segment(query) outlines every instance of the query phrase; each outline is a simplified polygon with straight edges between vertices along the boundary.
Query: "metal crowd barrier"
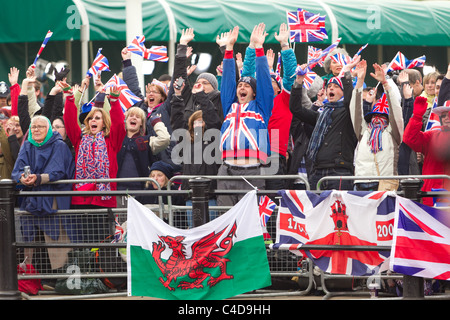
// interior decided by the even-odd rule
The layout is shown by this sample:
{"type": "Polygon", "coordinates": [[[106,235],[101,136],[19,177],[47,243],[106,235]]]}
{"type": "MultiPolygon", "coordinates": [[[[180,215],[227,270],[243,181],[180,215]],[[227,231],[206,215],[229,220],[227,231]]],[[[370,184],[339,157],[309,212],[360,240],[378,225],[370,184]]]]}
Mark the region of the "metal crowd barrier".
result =
{"type": "MultiPolygon", "coordinates": [[[[38,279],[66,278],[70,275],[59,273],[55,275],[17,275],[16,268],[17,264],[16,249],[37,247],[54,248],[126,248],[126,243],[69,243],[35,244],[16,241],[14,226],[15,196],[60,196],[75,195],[80,196],[93,194],[93,192],[67,191],[39,192],[19,191],[15,190],[15,183],[10,180],[0,180],[0,252],[2,258],[0,262],[0,299],[22,299],[17,287],[17,279],[38,279]]],[[[158,190],[125,190],[104,192],[94,191],[98,195],[122,196],[127,195],[154,195],[159,197],[158,207],[161,219],[164,213],[169,213],[169,223],[173,223],[173,210],[194,208],[196,204],[193,201],[193,206],[176,206],[171,204],[171,197],[176,194],[191,195],[195,192],[191,190],[170,190],[170,184],[176,180],[187,179],[193,180],[200,179],[226,179],[235,180],[240,177],[218,176],[176,176],[171,179],[167,190],[162,190],[156,181],[150,178],[120,179],[108,179],[86,180],[82,182],[152,181],[159,186],[158,190]],[[168,196],[168,205],[164,205],[161,200],[162,196],[168,196]]],[[[416,200],[425,195],[431,196],[436,193],[419,193],[420,179],[450,179],[449,176],[438,175],[434,176],[351,177],[325,177],[319,181],[317,188],[320,193],[320,183],[326,179],[371,179],[375,180],[396,178],[402,180],[403,193],[409,198],[416,200]]],[[[309,281],[306,290],[296,290],[292,292],[259,292],[242,295],[246,297],[305,295],[309,293],[313,287],[314,279],[312,262],[306,259],[309,266],[305,272],[292,271],[288,272],[271,272],[272,277],[284,277],[288,276],[305,277],[309,281]]],[[[423,279],[413,277],[403,276],[405,287],[404,298],[423,298],[423,279]]],[[[355,246],[348,248],[341,246],[303,246],[302,250],[315,250],[319,249],[328,250],[387,250],[383,247],[359,248],[355,246]]],[[[245,176],[244,179],[302,179],[308,191],[310,186],[302,177],[295,175],[289,176],[245,176]]],[[[326,289],[325,280],[342,277],[333,275],[326,275],[322,273],[322,288],[326,294],[326,299],[337,294],[326,289]]],[[[125,277],[126,273],[112,273],[80,275],[82,277],[125,277]]],[[[83,210],[78,214],[101,213],[106,213],[107,209],[94,209],[90,210],[83,210]]],[[[216,190],[217,194],[228,193],[245,193],[249,190],[216,190]]],[[[52,183],[79,183],[79,180],[61,180],[52,183]]],[[[257,192],[263,194],[274,194],[279,190],[262,190],[257,192]]],[[[113,208],[113,213],[117,214],[126,212],[126,208],[113,208]]],[[[59,210],[56,215],[62,215],[75,212],[72,210],[59,210]]],[[[208,209],[217,210],[225,210],[231,207],[212,207],[208,209]]],[[[16,209],[16,214],[26,214],[26,213],[16,209]]],[[[111,293],[117,295],[122,293],[111,293]]]]}

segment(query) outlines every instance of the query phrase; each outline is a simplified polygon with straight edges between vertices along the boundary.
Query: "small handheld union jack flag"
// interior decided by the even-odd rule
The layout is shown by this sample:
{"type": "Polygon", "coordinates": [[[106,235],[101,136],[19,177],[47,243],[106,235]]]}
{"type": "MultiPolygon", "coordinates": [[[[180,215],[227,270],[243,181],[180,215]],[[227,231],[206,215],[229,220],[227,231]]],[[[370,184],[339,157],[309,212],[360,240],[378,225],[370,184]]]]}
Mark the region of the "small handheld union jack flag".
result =
{"type": "Polygon", "coordinates": [[[319,58],[323,58],[322,57],[322,49],[316,48],[312,46],[308,46],[308,50],[307,63],[310,64],[310,62],[315,60],[318,59],[320,59],[318,61],[312,65],[308,66],[312,69],[317,64],[319,64],[319,66],[323,67],[323,63],[325,59],[325,57],[322,59],[319,58]]]}
{"type": "Polygon", "coordinates": [[[332,60],[341,65],[344,66],[351,62],[351,58],[347,55],[340,53],[338,53],[330,57],[332,60]]]}
{"type": "Polygon", "coordinates": [[[44,40],[37,54],[33,63],[33,66],[36,66],[36,63],[40,56],[42,52],[46,45],[53,33],[49,30],[46,35],[44,40]]]}
{"type": "Polygon", "coordinates": [[[103,71],[110,71],[109,68],[109,63],[106,57],[102,54],[101,53],[102,48],[99,48],[96,56],[92,64],[91,68],[87,71],[87,75],[93,78],[94,77],[98,75],[103,71]]]}
{"type": "Polygon", "coordinates": [[[319,63],[319,65],[324,61],[327,55],[331,52],[339,45],[341,38],[338,38],[336,41],[326,48],[322,50],[320,54],[317,58],[313,58],[309,61],[308,62],[308,67],[312,69],[315,65],[319,63]]]}
{"type": "Polygon", "coordinates": [[[144,59],[154,61],[167,62],[169,58],[168,59],[167,52],[167,48],[164,46],[153,46],[149,49],[146,48],[144,43],[146,38],[142,35],[141,36],[137,36],[127,48],[131,52],[139,55],[143,57],[144,59]]]}
{"type": "Polygon", "coordinates": [[[365,45],[361,47],[355,55],[360,55],[363,50],[368,46],[368,43],[366,44],[365,45]]]}
{"type": "Polygon", "coordinates": [[[315,72],[311,71],[307,72],[304,78],[303,83],[303,87],[309,90],[315,79],[317,75],[315,72]]]}
{"type": "Polygon", "coordinates": [[[325,28],[325,16],[321,16],[318,14],[314,14],[300,8],[296,11],[292,12],[287,11],[287,16],[288,24],[290,32],[290,42],[314,42],[321,41],[328,38],[326,29],[325,28]]]}
{"type": "Polygon", "coordinates": [[[267,196],[261,196],[259,202],[259,212],[261,220],[262,227],[266,227],[268,221],[272,213],[276,207],[276,204],[267,196]]]}
{"type": "Polygon", "coordinates": [[[423,67],[425,63],[426,59],[425,55],[419,57],[411,60],[409,60],[405,57],[406,56],[399,51],[398,51],[396,55],[390,63],[386,71],[386,73],[390,71],[397,70],[401,70],[408,69],[416,67],[423,67]]]}
{"type": "Polygon", "coordinates": [[[125,82],[125,81],[120,78],[119,78],[115,73],[107,83],[105,83],[104,88],[105,90],[110,87],[116,86],[120,93],[119,99],[120,105],[121,103],[122,111],[124,112],[135,104],[140,101],[142,101],[142,99],[138,97],[130,90],[125,82]]]}
{"type": "Polygon", "coordinates": [[[425,131],[434,130],[441,130],[441,125],[439,117],[433,110],[434,109],[437,107],[437,97],[435,97],[428,120],[426,126],[425,131]]]}

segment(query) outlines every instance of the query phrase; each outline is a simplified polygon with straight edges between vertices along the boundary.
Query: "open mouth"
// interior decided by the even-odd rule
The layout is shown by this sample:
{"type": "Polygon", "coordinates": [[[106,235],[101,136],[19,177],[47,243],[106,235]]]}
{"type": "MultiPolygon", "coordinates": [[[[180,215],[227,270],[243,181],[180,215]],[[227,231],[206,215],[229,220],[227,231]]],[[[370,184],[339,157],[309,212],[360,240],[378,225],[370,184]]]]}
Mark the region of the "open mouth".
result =
{"type": "Polygon", "coordinates": [[[328,95],[330,99],[331,99],[336,95],[332,92],[328,92],[330,93],[328,95]]]}
{"type": "Polygon", "coordinates": [[[131,120],[130,123],[130,125],[134,126],[137,125],[137,122],[133,120],[131,120]]]}

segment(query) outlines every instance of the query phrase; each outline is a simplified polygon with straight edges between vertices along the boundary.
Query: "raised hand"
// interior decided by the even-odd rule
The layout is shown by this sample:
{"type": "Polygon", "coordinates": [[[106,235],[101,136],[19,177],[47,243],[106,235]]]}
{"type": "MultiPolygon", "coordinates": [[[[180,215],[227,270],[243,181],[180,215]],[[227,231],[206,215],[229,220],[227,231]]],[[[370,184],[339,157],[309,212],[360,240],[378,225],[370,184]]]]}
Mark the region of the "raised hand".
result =
{"type": "Polygon", "coordinates": [[[371,71],[370,75],[376,80],[380,82],[384,82],[385,80],[385,73],[382,67],[376,63],[373,64],[374,72],[376,73],[372,73],[371,71]]]}
{"type": "Polygon", "coordinates": [[[216,42],[219,46],[219,47],[227,45],[226,44],[226,39],[227,39],[230,32],[225,32],[219,35],[218,34],[216,38],[216,42]]]}
{"type": "Polygon", "coordinates": [[[289,31],[286,23],[282,23],[280,26],[278,35],[275,31],[275,39],[280,43],[281,47],[285,49],[289,48],[289,31]]]}
{"type": "Polygon", "coordinates": [[[182,30],[182,33],[180,39],[180,44],[185,45],[187,45],[189,42],[193,40],[195,35],[194,32],[193,28],[189,28],[182,30]]]}
{"type": "Polygon", "coordinates": [[[268,63],[269,69],[271,69],[272,71],[274,64],[275,58],[275,54],[272,49],[268,49],[266,52],[266,55],[268,63]]]}
{"type": "Polygon", "coordinates": [[[12,86],[18,83],[18,79],[20,71],[20,70],[15,67],[11,67],[13,68],[10,68],[10,73],[8,73],[8,78],[11,86],[12,86]]]}
{"type": "Polygon", "coordinates": [[[367,68],[367,64],[366,60],[361,60],[355,67],[355,69],[353,73],[355,74],[358,80],[357,81],[356,87],[363,87],[364,79],[366,74],[367,68]]]}
{"type": "Polygon", "coordinates": [[[124,47],[121,52],[122,60],[126,60],[131,59],[131,53],[128,49],[127,47],[124,47]]]}
{"type": "Polygon", "coordinates": [[[239,28],[240,27],[236,26],[228,33],[228,35],[226,38],[226,50],[233,50],[234,44],[236,43],[239,33],[239,28]]]}
{"type": "Polygon", "coordinates": [[[261,23],[254,27],[250,39],[250,44],[252,44],[254,48],[262,48],[266,37],[268,34],[265,30],[265,23],[261,23]]]}

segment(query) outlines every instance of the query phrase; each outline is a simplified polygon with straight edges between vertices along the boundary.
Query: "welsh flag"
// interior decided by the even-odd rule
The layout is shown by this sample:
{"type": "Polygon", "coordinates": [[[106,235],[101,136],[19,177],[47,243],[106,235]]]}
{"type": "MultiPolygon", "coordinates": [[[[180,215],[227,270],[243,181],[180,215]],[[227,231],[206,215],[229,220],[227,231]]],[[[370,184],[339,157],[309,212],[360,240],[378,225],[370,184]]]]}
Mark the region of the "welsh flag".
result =
{"type": "Polygon", "coordinates": [[[256,191],[250,191],[236,205],[223,215],[204,225],[188,230],[174,228],[165,223],[149,209],[132,198],[128,202],[127,260],[128,264],[128,296],[147,296],[168,299],[198,300],[223,299],[271,285],[270,273],[258,210],[256,191]]]}

